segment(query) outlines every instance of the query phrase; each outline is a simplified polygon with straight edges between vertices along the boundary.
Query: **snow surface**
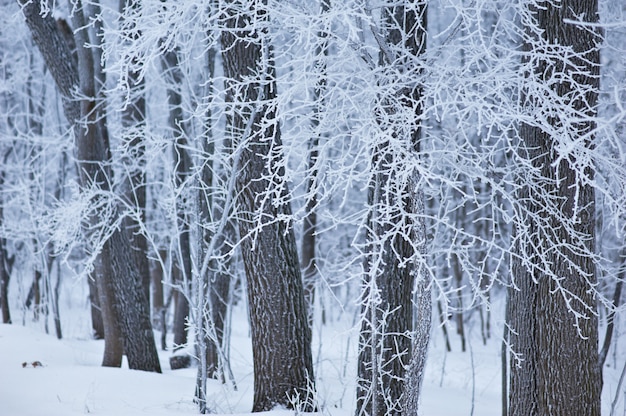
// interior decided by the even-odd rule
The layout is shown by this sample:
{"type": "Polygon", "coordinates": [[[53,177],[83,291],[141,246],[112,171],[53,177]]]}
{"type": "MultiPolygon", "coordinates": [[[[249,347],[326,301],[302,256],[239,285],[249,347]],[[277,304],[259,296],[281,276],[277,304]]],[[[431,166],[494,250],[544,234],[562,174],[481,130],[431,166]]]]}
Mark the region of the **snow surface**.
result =
{"type": "MultiPolygon", "coordinates": [[[[92,414],[117,416],[134,415],[197,415],[197,408],[193,401],[196,372],[195,368],[173,371],[169,369],[168,358],[171,352],[160,351],[163,374],[100,367],[104,343],[89,338],[86,334],[72,334],[61,340],[44,333],[40,323],[26,322],[26,327],[20,324],[0,325],[0,416],[66,416],[92,414]],[[34,361],[42,362],[43,367],[21,366],[34,361]]],[[[477,334],[471,334],[471,352],[460,353],[459,345],[453,344],[453,352],[445,353],[439,329],[434,328],[420,413],[424,415],[500,415],[500,372],[499,343],[496,336],[484,347],[477,334]]],[[[318,328],[313,350],[317,374],[318,401],[324,414],[335,416],[352,416],[354,412],[354,381],[356,370],[355,353],[356,329],[340,318],[336,323],[326,326],[321,333],[318,328]]],[[[209,407],[219,414],[249,414],[252,404],[252,388],[253,382],[250,340],[244,310],[237,310],[234,319],[231,357],[238,391],[214,381],[209,382],[209,407]]],[[[605,382],[605,397],[603,407],[607,415],[620,373],[614,369],[605,382]]],[[[284,416],[294,411],[277,410],[267,413],[271,416],[284,416]]],[[[73,322],[81,322],[88,314],[84,308],[73,322]]],[[[68,331],[87,330],[83,324],[76,324],[68,331]]],[[[452,336],[453,343],[459,337],[452,336]]]]}

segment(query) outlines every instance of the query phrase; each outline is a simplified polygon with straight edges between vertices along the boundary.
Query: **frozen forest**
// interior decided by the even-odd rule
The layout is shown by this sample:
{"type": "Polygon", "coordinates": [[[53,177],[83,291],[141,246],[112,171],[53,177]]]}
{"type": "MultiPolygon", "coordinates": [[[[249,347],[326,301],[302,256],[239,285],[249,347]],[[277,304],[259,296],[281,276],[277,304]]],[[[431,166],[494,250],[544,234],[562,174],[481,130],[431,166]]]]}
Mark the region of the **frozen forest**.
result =
{"type": "Polygon", "coordinates": [[[626,273],[626,79],[626,2],[615,0],[0,0],[0,372],[0,415],[152,415],[269,413],[274,416],[310,413],[338,416],[494,415],[511,416],[626,415],[626,325],[621,293],[626,273]]]}

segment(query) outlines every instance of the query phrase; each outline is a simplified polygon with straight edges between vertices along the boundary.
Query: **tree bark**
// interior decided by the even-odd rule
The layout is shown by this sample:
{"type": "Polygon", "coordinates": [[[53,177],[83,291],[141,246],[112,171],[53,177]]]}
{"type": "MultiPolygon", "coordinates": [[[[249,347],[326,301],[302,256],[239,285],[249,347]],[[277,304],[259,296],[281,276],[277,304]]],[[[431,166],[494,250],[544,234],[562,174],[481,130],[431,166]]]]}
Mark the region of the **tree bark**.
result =
{"type": "MultiPolygon", "coordinates": [[[[8,324],[12,323],[10,311],[9,299],[8,295],[9,291],[9,286],[11,274],[11,264],[13,262],[9,259],[7,251],[7,242],[5,238],[0,237],[0,305],[2,312],[2,321],[4,324],[8,324]]],[[[3,170],[0,173],[0,189],[4,188],[4,182],[5,174],[3,170]]],[[[0,221],[4,222],[4,206],[0,202],[0,221]]]]}
{"type": "Polygon", "coordinates": [[[368,257],[366,267],[362,325],[359,346],[357,398],[357,416],[365,415],[380,416],[403,414],[417,414],[431,324],[431,294],[425,271],[425,241],[424,202],[417,173],[412,160],[419,160],[421,134],[419,118],[422,111],[422,91],[418,84],[410,88],[404,87],[405,79],[394,79],[398,71],[404,74],[411,70],[410,57],[419,57],[425,49],[426,29],[426,2],[417,1],[406,5],[385,7],[381,13],[385,33],[376,35],[381,49],[381,66],[392,68],[389,80],[381,82],[398,82],[402,87],[400,100],[394,101],[394,97],[379,97],[380,112],[386,115],[379,120],[380,127],[401,143],[405,153],[397,152],[387,139],[377,144],[373,151],[372,163],[373,171],[368,197],[369,209],[368,257]],[[413,289],[418,309],[417,322],[413,326],[413,289]],[[406,181],[400,180],[404,168],[414,171],[406,181]],[[408,120],[393,118],[400,112],[410,115],[408,120]]]}
{"type": "MultiPolygon", "coordinates": [[[[320,134],[319,130],[320,122],[319,117],[325,105],[323,95],[327,82],[326,64],[324,60],[328,55],[328,33],[320,32],[318,36],[321,43],[316,49],[317,63],[320,68],[320,72],[317,77],[314,93],[315,105],[315,113],[312,120],[313,136],[309,141],[308,158],[308,166],[306,186],[306,193],[305,216],[303,220],[303,229],[301,249],[302,257],[301,261],[304,281],[304,292],[310,327],[313,323],[315,296],[317,281],[316,246],[317,214],[318,194],[317,196],[318,169],[317,164],[319,156],[319,150],[320,134]]],[[[321,14],[327,13],[330,9],[330,0],[321,0],[321,14]]]]}
{"type": "Polygon", "coordinates": [[[87,276],[90,302],[90,309],[92,325],[92,335],[94,339],[105,339],[104,323],[103,320],[100,305],[97,281],[97,275],[95,271],[87,276]]]}
{"type": "MultiPolygon", "coordinates": [[[[190,287],[192,275],[190,225],[189,206],[184,201],[191,198],[190,191],[183,190],[176,202],[176,211],[178,232],[174,266],[173,280],[178,292],[175,298],[174,323],[173,327],[174,343],[174,351],[182,348],[188,342],[186,322],[189,316],[189,302],[187,298],[191,294],[190,287]]],[[[182,100],[180,91],[183,81],[183,75],[179,65],[178,50],[174,49],[163,52],[162,64],[167,85],[167,96],[169,107],[169,122],[174,138],[173,152],[174,168],[174,184],[177,189],[183,189],[187,180],[192,174],[192,161],[188,149],[189,145],[184,127],[182,100]]]]}
{"type": "MultiPolygon", "coordinates": [[[[144,141],[146,105],[145,98],[145,81],[136,70],[129,69],[126,75],[128,82],[128,90],[124,108],[122,112],[122,140],[126,154],[121,161],[125,166],[127,175],[122,182],[122,191],[128,204],[137,208],[140,218],[128,217],[124,218],[124,227],[131,231],[130,235],[134,261],[141,280],[145,298],[149,305],[150,297],[150,270],[148,254],[148,241],[140,226],[145,220],[146,202],[145,163],[145,145],[144,141]]],[[[120,13],[122,17],[120,21],[120,29],[124,37],[136,42],[142,34],[135,29],[135,20],[140,11],[140,4],[138,0],[120,0],[120,13]]],[[[131,63],[136,65],[137,61],[131,63]]]]}
{"type": "MultiPolygon", "coordinates": [[[[229,362],[230,328],[227,324],[232,298],[232,279],[235,274],[231,250],[236,239],[235,221],[232,217],[233,208],[231,203],[233,196],[230,187],[226,186],[226,192],[220,196],[215,190],[229,183],[229,172],[233,171],[224,163],[218,164],[214,162],[221,159],[216,153],[215,139],[213,135],[213,119],[210,105],[205,115],[205,134],[201,149],[206,158],[202,164],[197,204],[201,224],[218,223],[217,231],[213,231],[213,227],[203,227],[199,233],[199,258],[203,259],[199,277],[206,290],[201,292],[202,299],[198,303],[202,305],[202,314],[199,339],[200,353],[204,353],[204,361],[201,357],[197,375],[196,396],[202,414],[209,412],[206,403],[206,379],[220,379],[224,384],[229,380],[236,389],[229,362]]],[[[208,83],[207,90],[212,93],[217,53],[216,47],[210,46],[207,52],[208,83]]],[[[227,136],[223,138],[222,153],[227,154],[232,152],[232,137],[227,136]]]]}
{"type": "Polygon", "coordinates": [[[595,249],[595,192],[592,184],[594,175],[592,165],[581,162],[571,154],[560,154],[559,145],[562,140],[579,141],[579,152],[587,154],[593,150],[594,117],[597,111],[599,83],[599,36],[594,27],[568,23],[567,19],[598,24],[598,4],[596,0],[564,0],[557,4],[548,1],[529,6],[525,44],[528,86],[524,92],[523,102],[535,111],[538,124],[521,124],[519,157],[523,166],[528,166],[519,177],[518,208],[510,294],[510,336],[512,348],[518,356],[510,358],[509,412],[511,416],[580,414],[584,410],[585,415],[600,415],[601,372],[598,363],[598,324],[594,292],[597,279],[594,259],[595,249]],[[549,107],[545,97],[547,88],[560,100],[549,107]]]}
{"type": "MultiPolygon", "coordinates": [[[[151,285],[152,291],[151,295],[152,303],[152,315],[153,327],[158,330],[162,330],[164,328],[162,314],[165,307],[164,289],[163,280],[165,275],[163,268],[165,264],[167,256],[167,251],[161,248],[156,254],[159,258],[152,262],[151,271],[151,277],[152,281],[151,285]]],[[[162,345],[162,350],[167,349],[162,345]]]]}
{"type": "Polygon", "coordinates": [[[8,266],[9,261],[6,252],[6,241],[4,238],[0,238],[0,302],[2,313],[2,321],[4,324],[8,324],[12,323],[8,296],[9,290],[8,291],[10,280],[10,269],[8,266]]]}
{"type": "MultiPolygon", "coordinates": [[[[81,112],[81,122],[73,127],[78,142],[87,146],[77,146],[76,151],[79,169],[79,178],[81,185],[85,188],[99,182],[106,182],[111,175],[103,165],[96,165],[95,161],[110,158],[108,147],[108,142],[97,128],[95,101],[95,63],[91,51],[84,46],[89,42],[87,30],[82,29],[75,32],[74,36],[76,45],[77,67],[79,74],[79,82],[81,93],[86,97],[80,100],[81,112]]],[[[107,240],[95,265],[95,271],[101,316],[103,320],[105,336],[105,348],[102,366],[115,367],[121,366],[123,351],[123,339],[120,322],[114,309],[116,301],[116,293],[110,277],[113,272],[107,257],[111,255],[110,245],[107,240]]],[[[86,21],[83,8],[80,4],[73,16],[73,27],[84,28],[86,21]]],[[[94,216],[88,220],[92,224],[98,224],[98,218],[94,216]]]]}
{"type": "MultiPolygon", "coordinates": [[[[28,26],[63,99],[64,112],[73,130],[76,142],[76,155],[79,166],[79,182],[82,189],[96,187],[103,193],[109,192],[110,172],[110,155],[108,143],[97,130],[94,118],[95,96],[93,56],[85,46],[87,39],[85,29],[77,30],[78,64],[51,15],[42,13],[39,2],[19,0],[28,26]],[[78,89],[84,98],[79,100],[74,97],[78,89]]],[[[149,317],[149,310],[137,272],[133,266],[130,236],[127,230],[115,230],[104,243],[96,265],[98,274],[101,308],[106,304],[111,306],[113,315],[105,318],[105,339],[114,340],[107,332],[108,325],[119,325],[125,351],[131,369],[161,372],[149,317]]],[[[82,4],[78,2],[74,15],[79,28],[85,28],[82,4]]],[[[99,219],[92,216],[89,223],[97,224],[99,219]]],[[[117,353],[114,365],[117,365],[117,353]]]]}
{"type": "MultiPolygon", "coordinates": [[[[619,307],[622,290],[626,272],[624,269],[624,260],[622,260],[622,269],[618,276],[614,292],[612,303],[612,307],[607,316],[607,326],[603,343],[599,353],[599,366],[602,372],[610,348],[615,326],[615,317],[617,308],[619,307]]],[[[621,255],[622,259],[624,258],[624,254],[621,255]]]]}
{"type": "Polygon", "coordinates": [[[221,35],[224,72],[227,79],[226,103],[229,107],[226,125],[235,138],[237,175],[236,180],[238,223],[241,240],[241,249],[247,280],[254,367],[254,412],[270,410],[279,405],[291,408],[299,401],[302,411],[312,411],[313,373],[310,329],[308,325],[301,273],[294,232],[289,220],[291,213],[280,153],[281,145],[280,131],[273,100],[276,96],[276,84],[270,48],[261,43],[267,41],[267,20],[266,1],[253,1],[249,9],[239,10],[239,2],[227,2],[221,35]]]}

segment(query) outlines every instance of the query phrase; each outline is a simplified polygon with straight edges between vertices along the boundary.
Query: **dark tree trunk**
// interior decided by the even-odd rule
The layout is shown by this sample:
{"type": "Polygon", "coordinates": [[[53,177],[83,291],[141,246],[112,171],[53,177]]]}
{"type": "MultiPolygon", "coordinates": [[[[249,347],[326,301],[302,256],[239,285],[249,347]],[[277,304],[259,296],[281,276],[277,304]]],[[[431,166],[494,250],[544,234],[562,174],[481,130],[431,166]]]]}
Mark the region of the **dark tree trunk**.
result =
{"type": "Polygon", "coordinates": [[[224,369],[221,363],[220,354],[224,354],[223,345],[225,326],[228,308],[230,304],[230,300],[231,278],[227,271],[218,270],[209,274],[209,303],[213,329],[215,333],[215,341],[211,338],[207,339],[207,378],[217,378],[224,369]]]}
{"type": "MultiPolygon", "coordinates": [[[[55,261],[54,250],[53,243],[47,243],[45,248],[46,254],[48,276],[50,285],[51,285],[51,277],[55,268],[56,270],[56,281],[53,288],[50,286],[50,303],[52,308],[56,334],[58,339],[62,339],[62,331],[60,314],[59,301],[60,291],[62,279],[61,265],[59,261],[55,261]]],[[[63,151],[60,163],[59,174],[54,192],[54,197],[56,201],[62,200],[63,187],[66,180],[67,154],[63,151]]]]}
{"type": "MultiPolygon", "coordinates": [[[[167,251],[162,249],[157,252],[158,260],[152,261],[151,276],[152,281],[151,285],[152,291],[151,295],[152,301],[152,319],[154,328],[158,330],[163,330],[162,313],[165,307],[164,288],[163,282],[164,276],[164,270],[163,268],[165,264],[167,256],[167,251]]],[[[163,345],[161,349],[165,350],[166,349],[163,345]]]]}
{"type": "MultiPolygon", "coordinates": [[[[86,98],[80,100],[81,114],[82,119],[78,127],[74,129],[76,137],[81,145],[77,146],[76,152],[78,159],[80,184],[85,187],[90,186],[92,179],[94,184],[102,183],[104,187],[108,187],[109,172],[105,171],[105,167],[91,162],[99,160],[106,160],[110,158],[108,142],[97,128],[95,105],[95,70],[96,64],[91,51],[82,46],[78,46],[76,50],[80,89],[86,98]]],[[[109,260],[111,253],[110,243],[108,240],[104,245],[95,265],[95,274],[101,314],[104,326],[105,338],[105,347],[102,366],[115,367],[121,366],[123,350],[123,337],[119,319],[114,308],[116,301],[115,289],[111,279],[113,271],[109,260]]],[[[73,14],[73,25],[80,28],[84,27],[86,20],[81,5],[73,14]]],[[[74,35],[77,45],[86,45],[89,40],[87,30],[77,30],[74,35]]],[[[99,218],[92,217],[89,222],[96,224],[99,218]]]]}
{"type": "MultiPolygon", "coordinates": [[[[90,50],[78,47],[78,64],[51,15],[41,13],[39,2],[20,1],[27,24],[63,99],[64,112],[74,131],[76,142],[76,155],[79,162],[80,184],[83,189],[96,185],[104,193],[111,191],[108,187],[111,178],[109,168],[110,156],[108,142],[97,130],[95,120],[95,110],[94,62],[90,50]],[[84,98],[78,100],[73,96],[79,88],[84,98]],[[80,123],[83,115],[85,124],[80,123]]],[[[105,338],[111,338],[107,332],[107,324],[120,324],[124,350],[127,355],[130,369],[161,372],[150,323],[149,310],[137,271],[133,266],[130,234],[125,230],[116,230],[104,244],[98,260],[97,268],[101,306],[103,313],[105,304],[112,306],[113,316],[105,317],[105,338]]],[[[79,1],[73,15],[77,22],[76,27],[83,28],[85,20],[82,5],[79,1]]],[[[87,40],[84,29],[75,33],[81,40],[76,44],[85,45],[87,40]]],[[[90,222],[97,223],[98,218],[91,218],[90,222]]]]}
{"type": "Polygon", "coordinates": [[[460,338],[461,344],[461,352],[466,352],[466,340],[464,322],[463,287],[464,289],[463,280],[463,272],[458,254],[453,254],[453,261],[454,283],[455,285],[454,290],[456,301],[456,310],[454,314],[454,318],[456,325],[456,331],[460,338]]]}
{"type": "MultiPolygon", "coordinates": [[[[90,307],[92,326],[92,334],[94,339],[105,339],[104,324],[100,307],[99,295],[97,281],[96,282],[97,276],[95,272],[92,272],[88,277],[88,285],[89,291],[90,307]]],[[[121,356],[121,350],[120,352],[120,358],[121,356]]]]}
{"type": "MultiPolygon", "coordinates": [[[[220,379],[225,383],[228,377],[236,390],[229,363],[229,328],[227,324],[228,311],[231,304],[231,279],[234,274],[231,250],[236,239],[235,221],[231,218],[233,208],[229,202],[234,195],[228,194],[231,190],[227,189],[226,193],[220,196],[214,190],[228,183],[230,169],[224,164],[220,166],[214,163],[216,151],[212,128],[214,123],[210,106],[206,112],[205,131],[205,139],[201,147],[206,159],[202,164],[198,198],[199,217],[202,224],[219,223],[216,233],[209,227],[202,227],[199,258],[204,259],[200,277],[207,290],[203,304],[203,313],[200,328],[201,337],[198,341],[201,354],[204,347],[204,363],[202,359],[198,368],[196,388],[196,398],[199,404],[200,413],[204,414],[209,411],[206,405],[206,379],[220,379]],[[218,170],[218,176],[213,174],[218,170]]],[[[213,89],[213,82],[215,75],[216,47],[210,47],[207,54],[208,79],[207,86],[209,91],[213,89]]],[[[227,153],[232,152],[232,137],[224,137],[223,142],[223,152],[227,153]]]]}
{"type": "MultiPolygon", "coordinates": [[[[319,156],[319,150],[320,134],[319,130],[320,122],[319,117],[325,104],[323,97],[327,82],[327,77],[325,59],[328,55],[328,34],[321,31],[318,35],[321,43],[316,50],[317,64],[320,68],[314,91],[314,96],[316,104],[312,124],[314,136],[309,140],[308,167],[307,174],[305,216],[303,222],[303,231],[301,249],[302,257],[301,261],[304,281],[304,293],[310,325],[312,328],[314,312],[315,294],[317,282],[316,245],[317,217],[317,211],[318,198],[317,194],[318,170],[317,163],[319,156]]],[[[330,8],[330,0],[321,0],[321,14],[327,13],[330,8]]]]}
{"type": "Polygon", "coordinates": [[[98,300],[99,310],[103,325],[105,345],[103,356],[102,366],[109,367],[120,367],[122,363],[122,359],[124,351],[122,334],[120,324],[116,317],[116,313],[113,306],[115,295],[111,279],[107,277],[113,273],[110,262],[105,260],[111,256],[110,245],[107,241],[104,246],[94,265],[94,270],[98,300]]]}
{"type": "MultiPolygon", "coordinates": [[[[2,319],[4,324],[8,324],[12,323],[8,296],[9,290],[10,274],[9,259],[7,258],[6,247],[6,241],[4,238],[0,238],[0,304],[2,312],[2,319]]],[[[0,207],[0,212],[2,211],[2,207],[0,207]]]]}
{"type": "Polygon", "coordinates": [[[173,279],[178,288],[172,290],[176,291],[174,294],[174,316],[172,332],[173,334],[173,350],[177,351],[185,347],[187,343],[187,318],[189,315],[189,304],[185,296],[185,290],[188,294],[190,292],[184,283],[181,270],[177,264],[175,264],[173,272],[173,279]]]}
{"type": "MultiPolygon", "coordinates": [[[[122,137],[126,154],[122,161],[126,168],[127,176],[123,180],[122,191],[127,201],[131,206],[135,206],[140,214],[140,218],[128,217],[124,218],[124,227],[130,230],[131,243],[133,250],[134,262],[142,282],[143,291],[148,304],[150,300],[150,271],[148,253],[148,243],[145,235],[140,227],[140,223],[145,222],[146,198],[145,169],[145,145],[144,141],[146,104],[145,99],[145,81],[138,72],[131,69],[127,72],[128,85],[126,105],[122,113],[122,124],[123,130],[122,137]]],[[[138,0],[120,0],[120,13],[122,17],[120,21],[120,29],[125,37],[133,41],[137,40],[142,34],[135,29],[135,18],[140,12],[140,5],[138,0]]]]}
{"type": "MultiPolygon", "coordinates": [[[[391,118],[400,111],[412,111],[416,118],[407,122],[380,121],[380,128],[388,130],[404,144],[405,154],[395,151],[389,141],[380,142],[373,151],[372,161],[373,171],[368,197],[370,208],[368,242],[369,249],[364,280],[365,287],[362,323],[359,342],[357,399],[357,415],[387,416],[403,413],[416,415],[429,336],[431,307],[430,291],[421,261],[425,256],[425,242],[424,203],[418,178],[413,174],[407,183],[402,183],[397,166],[407,163],[408,158],[419,158],[420,144],[421,88],[403,91],[402,100],[394,101],[396,97],[379,97],[381,112],[386,112],[391,118]],[[413,317],[413,291],[415,287],[418,316],[414,334],[413,317]]],[[[381,66],[392,71],[410,72],[409,60],[422,54],[425,49],[426,7],[425,2],[413,2],[408,5],[383,8],[382,20],[385,30],[384,36],[378,35],[377,39],[381,48],[381,66]]],[[[408,164],[406,169],[415,169],[408,164]]]]}
{"type": "MultiPolygon", "coordinates": [[[[11,266],[12,262],[8,257],[7,246],[7,242],[5,238],[0,237],[0,305],[2,312],[2,321],[4,324],[8,324],[12,323],[11,318],[8,293],[9,293],[9,286],[11,274],[11,266]]],[[[0,224],[4,223],[4,205],[0,202],[0,224]]],[[[5,175],[4,171],[0,171],[0,190],[4,188],[4,181],[5,175]]]]}
{"type": "Polygon", "coordinates": [[[290,223],[282,218],[289,218],[291,214],[287,189],[280,160],[281,142],[276,110],[272,103],[276,95],[276,82],[273,70],[256,75],[263,62],[273,64],[270,52],[262,47],[260,38],[267,36],[266,26],[260,23],[268,20],[265,1],[256,1],[251,9],[238,11],[239,2],[230,2],[226,7],[221,35],[224,71],[227,81],[226,101],[230,108],[227,117],[228,130],[234,134],[237,154],[235,165],[237,169],[236,183],[239,233],[242,239],[241,249],[247,280],[254,367],[254,412],[269,410],[280,404],[291,408],[296,395],[302,402],[302,411],[314,411],[311,401],[314,380],[311,347],[311,333],[308,325],[301,273],[294,232],[290,223]]]}
{"type": "Polygon", "coordinates": [[[592,184],[594,173],[591,165],[573,167],[575,156],[559,154],[558,146],[563,137],[580,142],[580,152],[591,152],[593,148],[594,117],[597,111],[599,83],[599,36],[594,27],[568,23],[566,19],[598,24],[598,4],[596,0],[564,0],[559,3],[547,2],[530,7],[525,46],[528,83],[533,85],[525,90],[524,102],[537,113],[537,120],[543,124],[521,124],[520,129],[520,149],[518,154],[524,166],[529,166],[519,178],[519,209],[516,228],[510,296],[510,337],[512,347],[522,360],[510,359],[509,412],[510,416],[547,415],[600,415],[601,372],[598,363],[598,326],[594,288],[597,279],[594,259],[595,247],[595,194],[592,184]],[[547,108],[546,93],[535,94],[539,83],[560,100],[547,108]]]}
{"type": "Polygon", "coordinates": [[[29,309],[33,306],[33,317],[34,321],[38,321],[41,304],[41,296],[40,281],[42,276],[40,270],[34,270],[34,277],[25,301],[25,308],[29,309]]]}
{"type": "Polygon", "coordinates": [[[60,264],[58,262],[56,263],[57,269],[57,278],[53,289],[52,290],[53,299],[52,300],[53,315],[55,327],[55,332],[58,339],[62,339],[62,331],[59,304],[60,286],[61,288],[62,277],[60,264]]]}
{"type": "MultiPolygon", "coordinates": [[[[174,350],[181,348],[187,343],[187,332],[186,323],[189,316],[189,303],[186,296],[190,295],[190,286],[192,269],[191,258],[191,249],[189,207],[185,202],[191,197],[186,189],[176,201],[178,235],[175,265],[174,277],[173,281],[179,291],[175,298],[174,323],[173,329],[174,341],[174,350]]],[[[167,84],[167,95],[169,107],[169,123],[174,136],[174,144],[173,148],[175,184],[177,189],[182,189],[192,170],[192,162],[188,150],[188,144],[184,127],[182,100],[180,92],[183,80],[183,76],[179,64],[177,49],[165,51],[162,60],[164,74],[167,84]]],[[[177,366],[177,358],[170,362],[177,366]]]]}
{"type": "Polygon", "coordinates": [[[8,287],[10,278],[9,274],[2,270],[1,272],[2,274],[0,284],[0,302],[2,310],[2,319],[4,324],[10,324],[12,323],[8,298],[8,287]]]}

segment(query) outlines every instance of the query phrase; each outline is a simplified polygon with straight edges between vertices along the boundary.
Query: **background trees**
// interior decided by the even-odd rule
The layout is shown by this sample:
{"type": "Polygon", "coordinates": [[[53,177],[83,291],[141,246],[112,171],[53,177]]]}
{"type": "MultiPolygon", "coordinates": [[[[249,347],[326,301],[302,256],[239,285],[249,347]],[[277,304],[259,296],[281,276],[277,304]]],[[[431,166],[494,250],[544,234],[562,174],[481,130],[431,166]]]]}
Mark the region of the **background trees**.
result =
{"type": "MultiPolygon", "coordinates": [[[[176,327],[177,341],[192,340],[200,351],[180,350],[207,361],[199,367],[198,397],[203,411],[209,406],[202,392],[208,376],[228,380],[229,306],[238,300],[249,303],[257,380],[256,411],[280,404],[314,408],[307,396],[315,369],[309,330],[322,335],[324,324],[355,315],[354,328],[363,328],[358,408],[383,414],[416,397],[403,396],[404,372],[413,343],[413,358],[423,358],[430,317],[430,289],[439,307],[436,314],[452,348],[456,331],[462,348],[469,349],[471,327],[479,322],[481,343],[494,336],[490,324],[501,325],[504,294],[510,293],[512,335],[504,343],[511,371],[511,411],[521,396],[519,362],[529,362],[537,342],[524,333],[522,324],[540,320],[530,299],[552,307],[560,293],[562,317],[592,335],[586,343],[566,342],[594,364],[595,321],[617,307],[610,300],[621,265],[623,218],[622,90],[623,59],[620,22],[607,26],[604,39],[606,63],[596,66],[598,34],[586,23],[598,20],[591,9],[567,15],[583,2],[430,2],[426,29],[425,3],[250,1],[143,1],[118,10],[118,4],[56,5],[55,13],[70,20],[75,46],[62,36],[47,10],[32,9],[47,2],[24,3],[23,11],[44,54],[28,54],[29,35],[23,30],[20,42],[2,43],[2,141],[2,253],[9,292],[24,269],[30,284],[43,269],[37,257],[47,246],[65,274],[86,275],[94,264],[104,308],[113,296],[103,284],[109,282],[124,302],[111,303],[125,339],[139,330],[146,349],[152,351],[146,305],[145,266],[128,268],[136,254],[153,258],[152,268],[163,271],[165,332],[176,327]],[[62,162],[72,144],[58,104],[63,102],[79,148],[89,138],[94,140],[66,164],[62,162]],[[301,268],[316,279],[315,296],[303,297],[301,268]],[[176,325],[166,298],[179,292],[176,325]],[[133,317],[122,307],[128,299],[142,307],[133,317]],[[552,33],[561,26],[586,46],[552,33]],[[46,43],[55,41],[61,53],[46,53],[46,43]],[[145,109],[129,119],[130,109],[140,108],[145,96],[145,109]],[[28,192],[18,192],[24,177],[28,177],[28,192]],[[603,244],[594,245],[594,232],[602,236],[603,244]],[[555,262],[572,270],[553,271],[555,262]],[[35,168],[32,159],[49,161],[35,168]],[[273,384],[291,379],[287,388],[273,384]]],[[[619,16],[614,5],[600,2],[598,9],[607,16],[619,16]]],[[[422,363],[412,362],[410,381],[418,380],[422,363]]]]}

